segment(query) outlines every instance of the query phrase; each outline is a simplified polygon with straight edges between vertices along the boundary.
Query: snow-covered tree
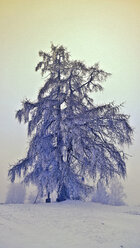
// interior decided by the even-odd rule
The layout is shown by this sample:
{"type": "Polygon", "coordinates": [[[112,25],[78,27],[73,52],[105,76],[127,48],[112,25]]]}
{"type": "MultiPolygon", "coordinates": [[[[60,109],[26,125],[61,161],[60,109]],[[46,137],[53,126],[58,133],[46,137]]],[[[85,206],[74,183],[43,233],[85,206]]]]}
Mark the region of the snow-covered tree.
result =
{"type": "Polygon", "coordinates": [[[43,196],[46,194],[51,193],[55,190],[57,193],[58,201],[66,199],[80,199],[89,193],[92,187],[87,183],[87,179],[96,180],[96,176],[106,180],[116,174],[125,177],[126,171],[125,160],[126,156],[120,147],[123,144],[131,144],[131,138],[132,130],[128,122],[129,116],[120,113],[120,106],[116,106],[112,103],[96,106],[93,101],[89,96],[89,93],[103,90],[102,83],[110,74],[100,69],[98,64],[88,67],[82,62],[75,60],[70,60],[70,56],[66,49],[62,46],[56,46],[52,45],[50,53],[40,51],[39,54],[42,59],[36,67],[36,71],[41,70],[42,76],[45,76],[45,84],[40,90],[36,101],[24,100],[22,108],[15,114],[19,121],[23,121],[28,124],[28,134],[30,137],[29,149],[26,157],[10,168],[9,172],[9,176],[12,182],[15,180],[15,176],[23,176],[25,184],[34,183],[38,188],[39,196],[43,196]]]}

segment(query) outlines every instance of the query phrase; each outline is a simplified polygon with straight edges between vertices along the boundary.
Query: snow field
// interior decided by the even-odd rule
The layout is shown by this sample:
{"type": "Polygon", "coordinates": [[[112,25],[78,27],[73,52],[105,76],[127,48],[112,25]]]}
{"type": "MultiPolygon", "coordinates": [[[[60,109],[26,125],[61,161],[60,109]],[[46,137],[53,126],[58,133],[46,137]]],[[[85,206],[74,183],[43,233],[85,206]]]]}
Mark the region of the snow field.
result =
{"type": "Polygon", "coordinates": [[[140,248],[140,206],[136,207],[125,206],[117,207],[89,202],[73,201],[66,201],[61,203],[43,204],[6,204],[0,205],[0,248],[86,248],[140,248]]]}

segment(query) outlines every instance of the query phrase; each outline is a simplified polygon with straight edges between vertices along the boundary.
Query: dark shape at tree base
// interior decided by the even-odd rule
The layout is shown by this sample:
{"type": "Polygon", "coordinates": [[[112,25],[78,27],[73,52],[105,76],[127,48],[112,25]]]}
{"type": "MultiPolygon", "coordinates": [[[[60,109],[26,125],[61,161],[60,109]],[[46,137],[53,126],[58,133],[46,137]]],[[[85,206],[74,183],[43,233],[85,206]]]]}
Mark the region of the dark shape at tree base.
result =
{"type": "Polygon", "coordinates": [[[58,198],[57,197],[56,202],[61,202],[67,200],[62,198],[58,198]]]}
{"type": "Polygon", "coordinates": [[[46,203],[51,203],[50,193],[48,193],[48,198],[46,199],[46,203]]]}
{"type": "Polygon", "coordinates": [[[65,185],[63,183],[63,185],[61,189],[60,193],[58,193],[58,196],[56,200],[57,202],[66,201],[64,200],[70,199],[70,197],[67,189],[65,185]]]}

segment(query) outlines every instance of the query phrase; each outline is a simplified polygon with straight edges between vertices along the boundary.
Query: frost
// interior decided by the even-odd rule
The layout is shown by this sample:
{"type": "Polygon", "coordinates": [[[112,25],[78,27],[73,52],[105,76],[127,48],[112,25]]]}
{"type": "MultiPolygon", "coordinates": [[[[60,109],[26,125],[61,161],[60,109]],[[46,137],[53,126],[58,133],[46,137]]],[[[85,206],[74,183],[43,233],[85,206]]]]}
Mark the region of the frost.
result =
{"type": "Polygon", "coordinates": [[[36,102],[32,102],[28,100],[23,101],[23,106],[21,110],[17,111],[16,118],[18,118],[19,122],[23,121],[28,124],[28,134],[30,138],[29,147],[26,158],[22,159],[10,168],[9,173],[9,177],[14,183],[16,176],[23,177],[26,184],[32,183],[38,187],[38,196],[43,197],[55,191],[57,192],[57,200],[70,199],[85,199],[92,191],[94,187],[87,183],[88,179],[93,181],[93,185],[96,179],[97,175],[102,179],[107,181],[116,174],[124,178],[126,174],[125,154],[121,149],[122,144],[131,144],[132,129],[128,122],[129,116],[120,113],[120,106],[116,106],[112,103],[96,106],[93,101],[89,96],[89,93],[103,90],[102,84],[110,74],[100,69],[98,63],[88,68],[83,62],[70,60],[69,52],[62,46],[56,46],[52,45],[50,54],[42,51],[39,54],[42,60],[37,66],[35,70],[41,70],[42,76],[47,75],[44,86],[39,91],[38,97],[36,102]]]}

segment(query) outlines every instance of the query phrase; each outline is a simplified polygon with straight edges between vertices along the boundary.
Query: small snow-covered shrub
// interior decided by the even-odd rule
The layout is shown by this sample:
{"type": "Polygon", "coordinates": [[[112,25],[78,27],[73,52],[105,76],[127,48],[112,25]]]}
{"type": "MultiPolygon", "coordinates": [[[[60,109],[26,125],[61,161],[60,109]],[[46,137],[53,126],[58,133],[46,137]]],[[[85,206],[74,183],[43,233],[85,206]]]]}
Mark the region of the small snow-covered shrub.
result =
{"type": "Polygon", "coordinates": [[[24,203],[26,193],[25,186],[23,184],[17,183],[13,183],[9,185],[9,187],[5,203],[10,204],[20,204],[24,203]]]}
{"type": "Polygon", "coordinates": [[[123,187],[121,183],[118,179],[117,176],[115,179],[114,177],[111,181],[111,183],[109,189],[110,193],[109,191],[109,199],[108,204],[117,206],[124,205],[125,205],[125,202],[124,201],[126,197],[126,195],[125,195],[123,187]]]}
{"type": "Polygon", "coordinates": [[[115,178],[112,178],[109,184],[110,185],[106,185],[103,181],[99,181],[97,184],[97,188],[93,196],[92,202],[97,202],[99,203],[112,205],[116,206],[125,205],[124,198],[125,200],[126,195],[125,195],[123,187],[121,183],[117,177],[113,177],[115,178]]]}
{"type": "Polygon", "coordinates": [[[109,197],[106,186],[105,185],[102,181],[99,181],[97,184],[97,188],[95,192],[93,197],[93,201],[96,202],[104,204],[108,204],[109,198],[109,197]]]}

